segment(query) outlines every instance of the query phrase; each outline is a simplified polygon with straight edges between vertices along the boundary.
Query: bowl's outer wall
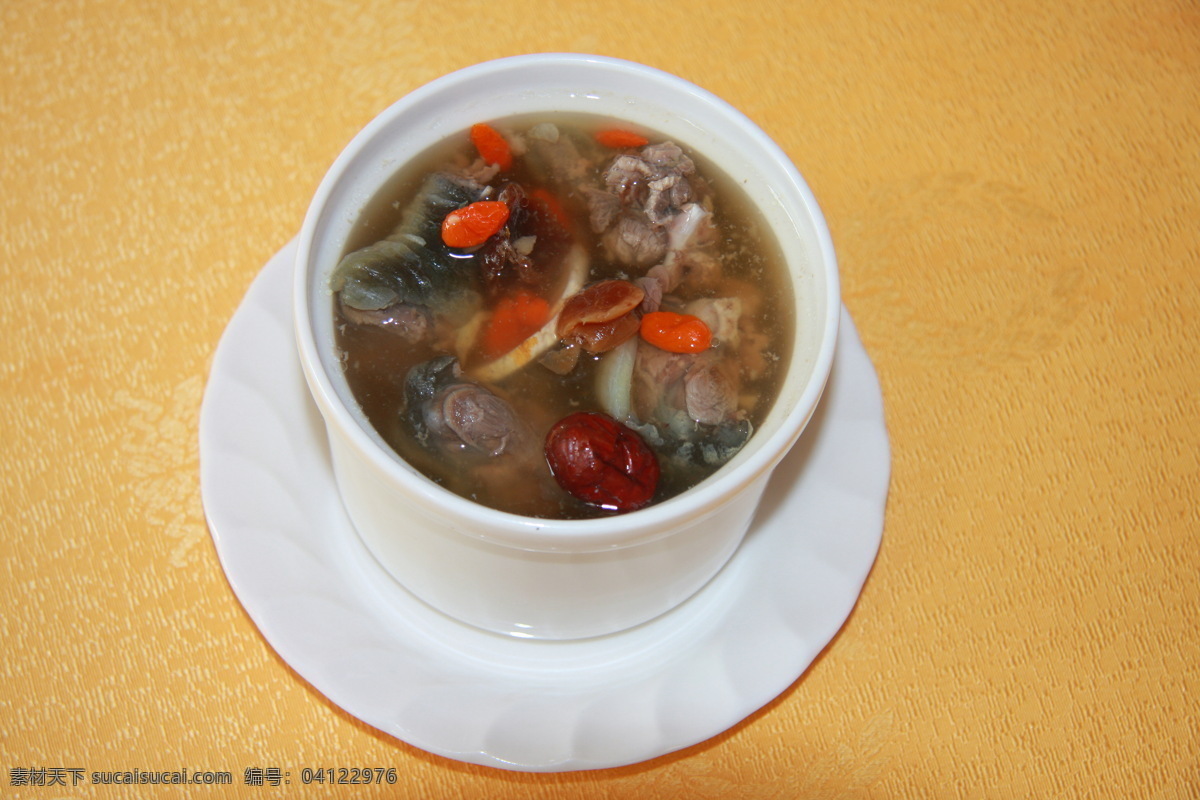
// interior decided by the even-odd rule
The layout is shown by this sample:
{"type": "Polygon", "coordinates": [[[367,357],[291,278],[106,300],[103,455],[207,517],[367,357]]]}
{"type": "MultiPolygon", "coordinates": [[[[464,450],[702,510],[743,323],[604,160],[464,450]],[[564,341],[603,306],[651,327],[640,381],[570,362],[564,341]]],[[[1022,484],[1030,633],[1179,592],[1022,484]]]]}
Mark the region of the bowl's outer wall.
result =
{"type": "Polygon", "coordinates": [[[329,431],[342,498],[358,530],[382,564],[405,585],[437,608],[482,627],[554,638],[609,632],[658,615],[693,593],[730,557],[748,526],[769,474],[796,440],[816,406],[831,366],[839,307],[837,271],[829,235],[817,203],[785,154],[749,120],[719,99],[678,78],[628,62],[578,55],[544,55],[508,58],[453,73],[407,95],[369,124],[339,157],[317,191],[298,241],[296,300],[297,339],[305,374],[329,431]],[[792,361],[780,399],[750,442],[729,465],[690,492],[638,512],[607,520],[547,521],[500,513],[453,495],[420,475],[391,451],[357,409],[336,358],[329,279],[362,208],[403,163],[435,143],[480,121],[554,110],[612,116],[654,129],[700,152],[741,183],[777,235],[792,279],[797,319],[792,361]]]}

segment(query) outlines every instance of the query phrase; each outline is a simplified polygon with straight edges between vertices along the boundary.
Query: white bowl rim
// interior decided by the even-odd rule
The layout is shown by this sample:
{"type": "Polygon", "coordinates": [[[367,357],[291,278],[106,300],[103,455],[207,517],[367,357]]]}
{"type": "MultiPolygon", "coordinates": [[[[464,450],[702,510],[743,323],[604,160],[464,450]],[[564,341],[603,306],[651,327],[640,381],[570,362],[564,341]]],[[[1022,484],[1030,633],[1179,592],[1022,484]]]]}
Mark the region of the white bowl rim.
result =
{"type": "Polygon", "coordinates": [[[410,91],[374,118],[350,141],[325,174],[308,208],[298,239],[294,287],[295,333],[304,374],[327,427],[366,458],[377,471],[402,485],[430,509],[442,509],[463,533],[511,547],[537,551],[579,551],[624,547],[661,537],[710,515],[777,465],[799,437],[820,400],[833,361],[840,310],[840,288],[836,258],[827,223],[813,193],[788,156],[756,124],[729,103],[693,83],[651,66],[612,57],[574,53],[538,53],[490,60],[453,71],[410,91]],[[702,483],[703,491],[692,491],[634,512],[612,517],[578,520],[534,518],[496,510],[462,497],[403,467],[397,455],[378,446],[344,405],[323,368],[309,313],[311,247],[322,210],[343,174],[381,127],[430,97],[496,72],[545,68],[563,64],[592,65],[603,70],[631,74],[698,97],[721,110],[776,163],[801,201],[813,227],[825,286],[825,318],[808,383],[771,441],[761,442],[745,461],[723,468],[702,483]]]}

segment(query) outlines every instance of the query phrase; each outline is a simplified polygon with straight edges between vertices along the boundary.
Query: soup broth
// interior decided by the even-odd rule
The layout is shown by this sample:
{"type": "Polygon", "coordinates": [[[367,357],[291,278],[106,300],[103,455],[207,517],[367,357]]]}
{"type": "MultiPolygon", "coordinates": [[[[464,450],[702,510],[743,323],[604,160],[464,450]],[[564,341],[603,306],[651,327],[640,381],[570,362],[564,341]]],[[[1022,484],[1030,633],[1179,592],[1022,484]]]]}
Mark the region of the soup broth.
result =
{"type": "Polygon", "coordinates": [[[715,472],[742,447],[771,408],[785,375],[794,323],[791,287],[777,244],[737,182],[685,145],[614,120],[578,114],[492,120],[450,138],[407,163],[365,208],[333,277],[336,342],[350,390],[370,423],[399,456],[447,490],[502,511],[543,518],[580,519],[634,510],[684,492],[715,472]]]}

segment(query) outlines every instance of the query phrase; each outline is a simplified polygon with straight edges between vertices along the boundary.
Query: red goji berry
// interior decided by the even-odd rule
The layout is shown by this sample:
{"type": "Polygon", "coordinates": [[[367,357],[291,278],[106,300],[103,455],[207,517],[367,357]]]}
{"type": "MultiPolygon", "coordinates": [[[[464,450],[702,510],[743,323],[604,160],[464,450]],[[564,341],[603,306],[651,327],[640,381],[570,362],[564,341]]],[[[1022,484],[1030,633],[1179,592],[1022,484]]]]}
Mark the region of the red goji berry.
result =
{"type": "Polygon", "coordinates": [[[444,218],[441,230],[443,242],[450,247],[461,248],[472,247],[483,243],[502,228],[509,218],[510,210],[506,203],[498,201],[478,201],[451,212],[444,218]]]}

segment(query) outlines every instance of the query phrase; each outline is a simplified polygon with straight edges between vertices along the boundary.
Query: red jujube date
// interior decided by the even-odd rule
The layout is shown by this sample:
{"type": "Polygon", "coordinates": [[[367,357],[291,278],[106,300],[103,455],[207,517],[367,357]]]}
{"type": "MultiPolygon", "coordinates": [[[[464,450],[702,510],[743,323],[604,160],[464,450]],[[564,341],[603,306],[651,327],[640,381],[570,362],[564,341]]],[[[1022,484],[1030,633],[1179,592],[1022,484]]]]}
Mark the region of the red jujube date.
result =
{"type": "Polygon", "coordinates": [[[554,478],[563,489],[574,497],[588,504],[620,512],[632,511],[646,506],[653,498],[658,483],[660,471],[656,456],[636,432],[606,415],[594,412],[577,412],[564,418],[554,425],[547,436],[545,448],[546,458],[554,478]]]}

